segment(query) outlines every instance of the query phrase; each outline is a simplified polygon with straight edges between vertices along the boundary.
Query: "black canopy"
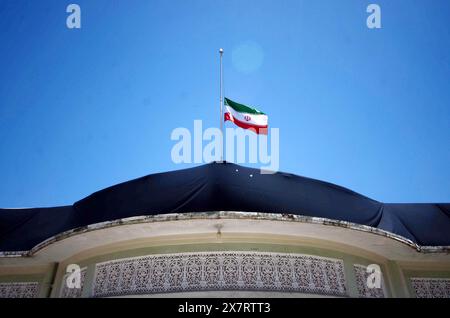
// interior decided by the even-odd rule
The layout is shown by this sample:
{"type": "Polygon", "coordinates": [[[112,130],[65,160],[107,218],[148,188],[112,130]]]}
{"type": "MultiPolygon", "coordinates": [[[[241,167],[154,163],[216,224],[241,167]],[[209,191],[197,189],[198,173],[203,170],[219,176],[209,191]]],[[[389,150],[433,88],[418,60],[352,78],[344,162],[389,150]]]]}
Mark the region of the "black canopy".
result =
{"type": "Polygon", "coordinates": [[[50,208],[22,209],[0,209],[0,251],[23,251],[28,250],[48,238],[64,231],[100,222],[135,216],[171,213],[221,211],[243,211],[291,214],[320,217],[351,222],[378,228],[400,235],[413,241],[420,245],[431,246],[450,246],[450,204],[387,204],[376,201],[342,187],[330,183],[281,172],[273,174],[260,174],[259,170],[228,163],[212,163],[198,167],[170,172],[153,174],[104,189],[89,196],[69,206],[50,208]]]}

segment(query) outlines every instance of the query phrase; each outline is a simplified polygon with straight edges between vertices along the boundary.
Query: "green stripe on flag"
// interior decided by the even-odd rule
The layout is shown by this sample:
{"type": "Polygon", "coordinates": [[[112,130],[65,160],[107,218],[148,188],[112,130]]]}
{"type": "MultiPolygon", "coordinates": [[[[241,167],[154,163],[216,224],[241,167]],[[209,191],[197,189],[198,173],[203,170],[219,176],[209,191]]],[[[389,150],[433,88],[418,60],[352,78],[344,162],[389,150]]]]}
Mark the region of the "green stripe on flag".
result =
{"type": "Polygon", "coordinates": [[[264,113],[255,109],[242,104],[237,103],[227,98],[225,98],[225,105],[227,105],[231,107],[236,111],[242,113],[254,114],[265,115],[264,113]]]}

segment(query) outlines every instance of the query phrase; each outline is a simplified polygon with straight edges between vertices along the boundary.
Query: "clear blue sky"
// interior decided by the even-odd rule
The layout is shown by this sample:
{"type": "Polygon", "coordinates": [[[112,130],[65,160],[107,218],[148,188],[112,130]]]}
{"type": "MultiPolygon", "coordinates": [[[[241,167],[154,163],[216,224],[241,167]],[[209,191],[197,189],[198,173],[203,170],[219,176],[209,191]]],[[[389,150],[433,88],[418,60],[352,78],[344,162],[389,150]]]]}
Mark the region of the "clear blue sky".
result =
{"type": "Polygon", "coordinates": [[[268,114],[270,127],[280,127],[280,170],[336,183],[378,200],[388,202],[450,202],[450,1],[312,0],[269,1],[263,0],[163,0],[159,1],[61,0],[0,0],[0,207],[51,206],[69,204],[107,186],[148,174],[193,166],[172,164],[170,132],[177,127],[192,128],[194,119],[203,119],[205,127],[218,126],[218,47],[225,47],[224,63],[226,96],[243,103],[254,105],[268,114]],[[380,4],[382,11],[382,30],[371,30],[366,27],[366,6],[371,3],[380,4]],[[82,30],[66,29],[66,6],[71,3],[80,4],[82,12],[82,30]],[[253,48],[256,53],[233,60],[233,54],[247,47],[253,48]]]}

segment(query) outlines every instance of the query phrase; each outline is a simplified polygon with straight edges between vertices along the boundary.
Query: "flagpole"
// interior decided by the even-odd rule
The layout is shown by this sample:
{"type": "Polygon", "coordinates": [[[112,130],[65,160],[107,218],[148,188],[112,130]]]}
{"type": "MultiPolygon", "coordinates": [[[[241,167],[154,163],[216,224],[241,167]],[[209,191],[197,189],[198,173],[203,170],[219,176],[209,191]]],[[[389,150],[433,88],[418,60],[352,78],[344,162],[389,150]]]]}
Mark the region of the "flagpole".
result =
{"type": "Polygon", "coordinates": [[[223,48],[219,48],[220,58],[220,128],[222,140],[222,144],[221,151],[220,161],[223,162],[224,144],[223,124],[223,71],[222,62],[223,52],[224,52],[223,48]]]}

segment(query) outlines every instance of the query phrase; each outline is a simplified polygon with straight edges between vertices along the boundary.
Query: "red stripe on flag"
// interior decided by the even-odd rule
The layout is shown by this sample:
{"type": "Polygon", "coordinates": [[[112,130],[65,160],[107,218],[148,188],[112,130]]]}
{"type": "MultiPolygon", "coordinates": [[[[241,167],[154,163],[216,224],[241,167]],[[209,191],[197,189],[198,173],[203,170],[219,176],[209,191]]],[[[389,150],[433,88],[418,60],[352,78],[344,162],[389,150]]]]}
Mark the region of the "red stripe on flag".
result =
{"type": "Polygon", "coordinates": [[[226,112],[225,114],[224,112],[224,121],[228,121],[227,120],[232,122],[238,126],[244,129],[249,129],[258,134],[268,135],[268,125],[262,126],[249,124],[241,121],[233,117],[230,113],[226,112]]]}

